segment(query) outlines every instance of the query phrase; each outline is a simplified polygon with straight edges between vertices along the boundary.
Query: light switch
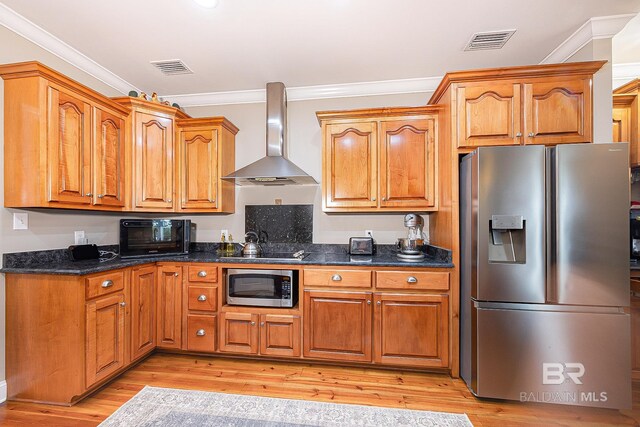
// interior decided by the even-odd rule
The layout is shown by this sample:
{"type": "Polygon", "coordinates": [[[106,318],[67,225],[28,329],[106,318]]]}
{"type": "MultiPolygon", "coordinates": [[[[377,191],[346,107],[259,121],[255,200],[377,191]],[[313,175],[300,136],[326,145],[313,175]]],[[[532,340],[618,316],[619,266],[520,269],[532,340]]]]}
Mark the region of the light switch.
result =
{"type": "Polygon", "coordinates": [[[17,212],[13,214],[13,229],[16,230],[24,230],[28,229],[28,213],[24,212],[20,212],[20,213],[17,212]]]}

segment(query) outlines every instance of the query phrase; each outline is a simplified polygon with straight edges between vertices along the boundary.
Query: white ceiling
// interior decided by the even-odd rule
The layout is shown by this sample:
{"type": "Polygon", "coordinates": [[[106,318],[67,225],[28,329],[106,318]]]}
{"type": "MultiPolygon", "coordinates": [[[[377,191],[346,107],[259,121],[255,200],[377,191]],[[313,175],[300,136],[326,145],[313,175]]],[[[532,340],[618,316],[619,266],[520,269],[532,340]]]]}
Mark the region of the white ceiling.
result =
{"type": "Polygon", "coordinates": [[[190,0],[121,0],[99,1],[73,0],[3,0],[4,5],[41,27],[137,88],[166,95],[262,89],[267,81],[283,81],[288,87],[337,84],[441,76],[448,71],[488,67],[537,64],[591,17],[640,12],[640,0],[535,0],[448,0],[222,0],[216,9],[204,9],[190,0]],[[473,32],[516,29],[516,33],[501,50],[464,52],[463,49],[473,32]],[[180,58],[196,73],[191,75],[163,76],[149,61],[180,58]]]}

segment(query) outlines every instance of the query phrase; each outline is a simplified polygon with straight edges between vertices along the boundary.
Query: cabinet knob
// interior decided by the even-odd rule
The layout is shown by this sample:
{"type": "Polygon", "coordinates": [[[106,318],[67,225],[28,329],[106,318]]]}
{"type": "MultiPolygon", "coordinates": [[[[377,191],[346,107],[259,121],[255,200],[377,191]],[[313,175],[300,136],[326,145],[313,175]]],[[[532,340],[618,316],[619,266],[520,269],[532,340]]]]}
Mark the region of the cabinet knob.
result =
{"type": "Polygon", "coordinates": [[[201,271],[196,274],[200,277],[205,277],[207,276],[207,272],[205,271],[201,271]]]}
{"type": "Polygon", "coordinates": [[[532,132],[527,135],[530,137],[535,137],[535,134],[532,132]]]}
{"type": "Polygon", "coordinates": [[[255,326],[256,324],[256,322],[255,321],[251,321],[251,326],[255,326]]]}
{"type": "Polygon", "coordinates": [[[126,302],[120,302],[120,306],[125,307],[126,306],[126,302]]]}
{"type": "Polygon", "coordinates": [[[519,131],[516,135],[516,137],[522,137],[522,133],[520,132],[519,131]]]}
{"type": "Polygon", "coordinates": [[[409,276],[407,279],[407,283],[416,283],[418,282],[417,278],[413,276],[409,276]]]}
{"type": "Polygon", "coordinates": [[[217,201],[215,199],[211,199],[210,201],[211,203],[215,203],[217,201]]]}
{"type": "Polygon", "coordinates": [[[172,199],[168,199],[167,202],[168,203],[172,203],[172,199]]]}
{"type": "Polygon", "coordinates": [[[196,336],[205,336],[206,334],[205,330],[204,329],[200,329],[196,331],[196,336]]]}
{"type": "Polygon", "coordinates": [[[112,286],[113,286],[114,282],[111,280],[106,280],[102,282],[101,287],[104,288],[108,288],[112,286]]]}
{"type": "Polygon", "coordinates": [[[375,201],[376,201],[376,198],[374,197],[370,200],[375,201]]]}
{"type": "Polygon", "coordinates": [[[371,305],[371,300],[367,300],[367,305],[371,305]]]}
{"type": "Polygon", "coordinates": [[[178,277],[179,275],[178,271],[177,273],[176,271],[174,274],[175,277],[178,277]]]}
{"type": "Polygon", "coordinates": [[[338,274],[334,274],[331,278],[332,281],[341,281],[342,279],[342,277],[338,274]]]}
{"type": "Polygon", "coordinates": [[[85,194],[87,197],[91,197],[93,194],[90,192],[89,192],[85,194]]]}
{"type": "Polygon", "coordinates": [[[387,199],[388,198],[384,197],[383,196],[382,201],[387,201],[387,199]]]}
{"type": "Polygon", "coordinates": [[[265,326],[265,322],[261,322],[260,325],[260,326],[264,327],[265,326]]]}
{"type": "Polygon", "coordinates": [[[377,301],[376,304],[377,306],[381,306],[381,301],[377,301]]]}
{"type": "Polygon", "coordinates": [[[99,194],[98,193],[97,198],[102,198],[105,196],[103,194],[99,194]]]}
{"type": "Polygon", "coordinates": [[[207,301],[207,299],[206,295],[203,294],[198,296],[197,300],[202,302],[207,301]]]}

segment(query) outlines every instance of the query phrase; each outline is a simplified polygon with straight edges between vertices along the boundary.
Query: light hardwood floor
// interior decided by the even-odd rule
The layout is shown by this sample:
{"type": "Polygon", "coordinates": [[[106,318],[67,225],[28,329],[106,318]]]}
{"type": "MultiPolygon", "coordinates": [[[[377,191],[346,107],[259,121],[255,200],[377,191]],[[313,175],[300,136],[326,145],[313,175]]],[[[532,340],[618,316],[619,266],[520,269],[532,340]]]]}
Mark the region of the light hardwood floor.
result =
{"type": "Polygon", "coordinates": [[[98,424],[138,392],[145,385],[288,398],[461,413],[466,413],[475,426],[565,426],[640,425],[640,381],[633,384],[634,401],[633,410],[623,412],[608,410],[567,406],[481,400],[474,398],[461,380],[452,380],[448,375],[281,362],[247,360],[167,354],[155,354],[75,406],[67,407],[10,402],[0,405],[0,425],[77,426],[93,426],[98,424]]]}

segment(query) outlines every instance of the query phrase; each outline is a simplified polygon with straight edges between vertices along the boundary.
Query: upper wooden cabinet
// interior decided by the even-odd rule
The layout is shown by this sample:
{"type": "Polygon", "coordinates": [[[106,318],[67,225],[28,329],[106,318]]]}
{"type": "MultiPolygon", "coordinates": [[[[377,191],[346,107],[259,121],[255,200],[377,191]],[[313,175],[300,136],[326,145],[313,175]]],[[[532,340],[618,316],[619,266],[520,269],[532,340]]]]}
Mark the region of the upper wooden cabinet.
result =
{"type": "Polygon", "coordinates": [[[121,210],[125,205],[124,182],[124,119],[128,113],[128,109],[37,62],[0,65],[0,75],[5,81],[5,159],[5,207],[52,207],[70,209],[121,210]]]}
{"type": "Polygon", "coordinates": [[[322,127],[323,141],[323,211],[328,212],[359,212],[432,211],[437,209],[435,194],[438,116],[439,107],[429,107],[376,109],[363,110],[318,112],[317,116],[322,127]]]}
{"type": "Polygon", "coordinates": [[[476,70],[448,73],[434,93],[428,104],[443,104],[447,106],[447,115],[451,117],[451,135],[458,148],[470,148],[481,146],[532,144],[552,145],[562,143],[592,142],[592,75],[601,68],[605,61],[586,62],[476,70]]]}
{"type": "Polygon", "coordinates": [[[137,98],[127,97],[113,99],[131,110],[127,119],[128,137],[127,169],[131,171],[130,200],[130,210],[137,211],[171,212],[177,209],[174,168],[175,162],[175,118],[187,118],[188,116],[175,108],[137,98]]]}
{"type": "Polygon", "coordinates": [[[614,90],[613,101],[613,142],[629,142],[630,166],[634,167],[640,165],[640,152],[639,133],[640,111],[638,104],[638,98],[640,94],[640,79],[637,79],[614,90]]]}
{"type": "Polygon", "coordinates": [[[234,125],[223,117],[201,119],[197,118],[177,120],[176,124],[178,129],[176,173],[178,190],[178,210],[182,212],[216,212],[233,213],[235,209],[235,185],[231,182],[220,180],[221,177],[233,172],[235,168],[235,136],[238,130],[234,125]]]}

